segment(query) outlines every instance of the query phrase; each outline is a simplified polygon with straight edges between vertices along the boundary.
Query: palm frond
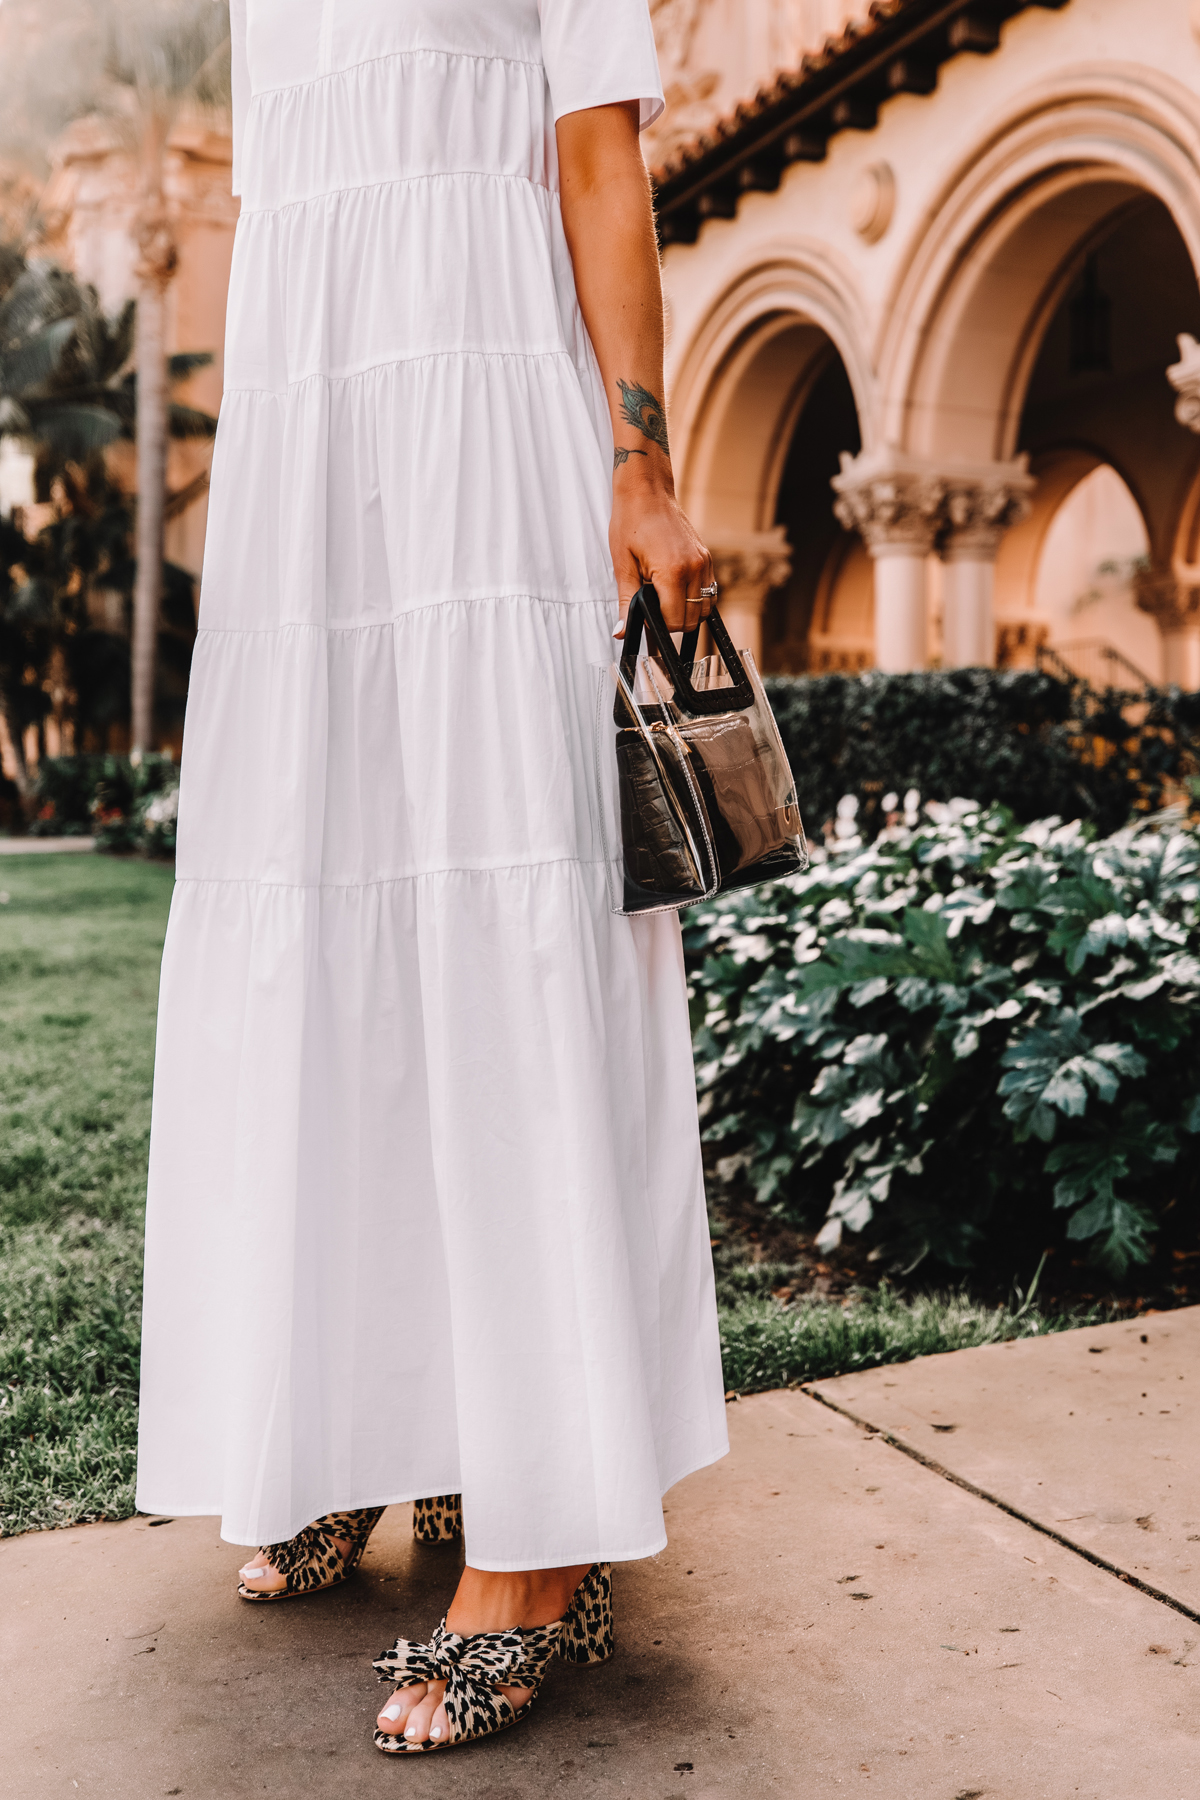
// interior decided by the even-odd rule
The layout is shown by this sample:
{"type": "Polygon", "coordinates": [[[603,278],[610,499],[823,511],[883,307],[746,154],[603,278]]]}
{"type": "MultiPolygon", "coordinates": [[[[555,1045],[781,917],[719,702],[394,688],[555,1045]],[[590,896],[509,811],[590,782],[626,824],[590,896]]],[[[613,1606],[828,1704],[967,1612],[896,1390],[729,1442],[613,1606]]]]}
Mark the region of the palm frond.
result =
{"type": "Polygon", "coordinates": [[[170,403],[168,410],[168,430],[172,438],[184,440],[211,439],[215,434],[218,420],[212,415],[200,409],[188,407],[177,403],[170,403]]]}
{"type": "Polygon", "coordinates": [[[54,322],[7,350],[0,348],[0,391],[12,395],[28,395],[30,391],[44,386],[60,363],[64,349],[75,333],[76,321],[67,317],[54,322]]]}
{"type": "Polygon", "coordinates": [[[29,405],[31,434],[59,455],[80,458],[113,442],[121,433],[121,422],[109,409],[99,406],[52,402],[40,402],[29,405]]]}
{"type": "Polygon", "coordinates": [[[173,384],[184,381],[197,371],[212,365],[214,358],[212,352],[185,352],[172,355],[168,358],[168,379],[173,384]]]}

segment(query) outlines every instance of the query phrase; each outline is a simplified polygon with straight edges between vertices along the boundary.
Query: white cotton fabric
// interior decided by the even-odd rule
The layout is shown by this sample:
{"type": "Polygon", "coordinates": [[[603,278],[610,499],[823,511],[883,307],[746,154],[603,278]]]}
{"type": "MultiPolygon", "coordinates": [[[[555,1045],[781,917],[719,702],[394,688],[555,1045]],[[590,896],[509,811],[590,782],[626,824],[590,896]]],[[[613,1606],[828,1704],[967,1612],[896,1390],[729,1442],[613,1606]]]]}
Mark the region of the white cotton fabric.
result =
{"type": "Polygon", "coordinates": [[[177,879],[163,966],[150,1170],[138,1505],[149,1511],[220,1514],[225,1538],[251,1544],[284,1540],[321,1513],[462,1490],[470,1562],[497,1571],[639,1557],[663,1547],[662,1491],[727,1448],[679,930],[673,915],[633,922],[610,915],[589,790],[596,667],[610,659],[616,595],[607,542],[612,441],[596,363],[580,316],[559,214],[553,121],[560,113],[621,98],[653,117],[662,100],[645,0],[291,0],[234,0],[236,165],[243,197],[230,288],[226,367],[183,764],[177,879]]]}

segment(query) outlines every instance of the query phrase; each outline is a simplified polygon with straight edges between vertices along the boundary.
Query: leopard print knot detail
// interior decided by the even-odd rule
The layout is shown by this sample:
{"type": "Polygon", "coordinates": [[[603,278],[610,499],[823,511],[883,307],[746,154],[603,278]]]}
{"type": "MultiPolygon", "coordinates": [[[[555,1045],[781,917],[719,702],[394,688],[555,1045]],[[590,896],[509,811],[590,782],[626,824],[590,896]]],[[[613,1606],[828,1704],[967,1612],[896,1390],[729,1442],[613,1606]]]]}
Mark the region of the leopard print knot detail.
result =
{"type": "Polygon", "coordinates": [[[557,1647],[562,1621],[542,1627],[476,1634],[465,1638],[447,1630],[444,1619],[426,1644],[401,1639],[372,1663],[378,1678],[402,1687],[419,1682],[445,1681],[443,1703],[449,1724],[448,1739],[426,1745],[410,1745],[402,1738],[377,1730],[373,1738],[377,1748],[392,1753],[439,1747],[494,1733],[511,1725],[527,1710],[533,1698],[517,1712],[499,1689],[505,1685],[537,1690],[557,1647]]]}

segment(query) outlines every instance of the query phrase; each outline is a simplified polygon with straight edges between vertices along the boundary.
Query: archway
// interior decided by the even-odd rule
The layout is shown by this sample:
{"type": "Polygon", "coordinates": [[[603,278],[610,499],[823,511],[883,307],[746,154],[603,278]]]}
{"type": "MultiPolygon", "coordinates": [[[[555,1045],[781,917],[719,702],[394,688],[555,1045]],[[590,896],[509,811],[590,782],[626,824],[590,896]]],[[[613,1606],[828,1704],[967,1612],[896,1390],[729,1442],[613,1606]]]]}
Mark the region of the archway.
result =
{"type": "MultiPolygon", "coordinates": [[[[1099,464],[1109,464],[1127,484],[1145,519],[1153,583],[1141,585],[1143,605],[1169,575],[1186,502],[1200,471],[1200,439],[1177,421],[1166,368],[1176,360],[1176,334],[1200,330],[1200,195],[1191,148],[1196,129],[1194,97],[1157,78],[1134,84],[1111,72],[1082,71],[1057,92],[1031,93],[948,185],[929,226],[901,270],[880,345],[884,441],[894,447],[901,479],[928,496],[929,538],[941,557],[947,661],[994,660],[1026,661],[1049,623],[1039,620],[1035,595],[1038,550],[1065,495],[1099,464]],[[1043,488],[1030,495],[1025,461],[1043,488]]],[[[920,614],[919,543],[907,542],[893,552],[904,579],[893,584],[914,619],[920,614]]]]}
{"type": "Polygon", "coordinates": [[[1138,577],[1149,564],[1149,537],[1143,515],[1131,490],[1111,464],[1099,463],[1071,489],[1053,516],[1044,535],[1034,577],[1034,611],[1047,627],[1046,646],[1058,663],[1096,686],[1137,686],[1161,680],[1161,642],[1154,620],[1136,605],[1138,577]]]}
{"type": "Polygon", "coordinates": [[[767,600],[763,631],[764,663],[769,670],[784,672],[856,670],[871,666],[874,659],[874,599],[869,558],[858,536],[846,531],[834,516],[832,483],[842,454],[858,454],[862,444],[855,401],[843,364],[830,347],[796,419],[778,487],[774,522],[785,531],[792,563],[789,578],[767,600]]]}
{"type": "Polygon", "coordinates": [[[678,463],[681,498],[713,553],[722,594],[721,611],[737,637],[768,670],[806,666],[806,641],[826,565],[841,531],[833,518],[830,482],[841,452],[859,449],[871,390],[862,326],[851,292],[828,254],[807,259],[801,245],[787,255],[748,269],[718,300],[671,359],[672,432],[681,449],[678,463]]]}

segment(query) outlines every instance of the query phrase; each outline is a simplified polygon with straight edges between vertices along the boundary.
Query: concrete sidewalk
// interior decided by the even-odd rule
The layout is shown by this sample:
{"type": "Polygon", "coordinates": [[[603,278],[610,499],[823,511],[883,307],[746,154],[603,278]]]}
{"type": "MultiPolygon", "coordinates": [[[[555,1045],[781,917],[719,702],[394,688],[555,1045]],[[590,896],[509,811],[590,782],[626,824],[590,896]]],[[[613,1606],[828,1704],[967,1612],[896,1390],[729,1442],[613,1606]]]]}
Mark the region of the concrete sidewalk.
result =
{"type": "Polygon", "coordinates": [[[312,1599],[255,1610],[232,1596],[241,1552],[220,1542],[209,1519],[96,1526],[0,1542],[1,1794],[22,1800],[91,1794],[107,1800],[309,1794],[328,1800],[386,1794],[516,1800],[571,1794],[639,1800],[816,1800],[851,1793],[901,1800],[1189,1800],[1200,1785],[1200,1555],[1200,1309],[948,1356],[731,1404],[732,1455],[668,1496],[669,1550],[616,1573],[619,1656],[599,1671],[555,1667],[529,1723],[495,1741],[397,1766],[372,1750],[369,1733],[381,1696],[368,1660],[400,1632],[422,1636],[443,1612],[458,1569],[454,1552],[412,1546],[405,1507],[389,1510],[353,1583],[312,1599]],[[1158,1600],[1088,1559],[1098,1555],[1169,1597],[1158,1600]],[[898,1447],[904,1445],[985,1492],[972,1493],[898,1447]]]}
{"type": "Polygon", "coordinates": [[[0,855],[74,853],[92,852],[95,847],[95,840],[89,836],[71,836],[67,837],[44,838],[32,837],[10,838],[0,837],[0,855]]]}

